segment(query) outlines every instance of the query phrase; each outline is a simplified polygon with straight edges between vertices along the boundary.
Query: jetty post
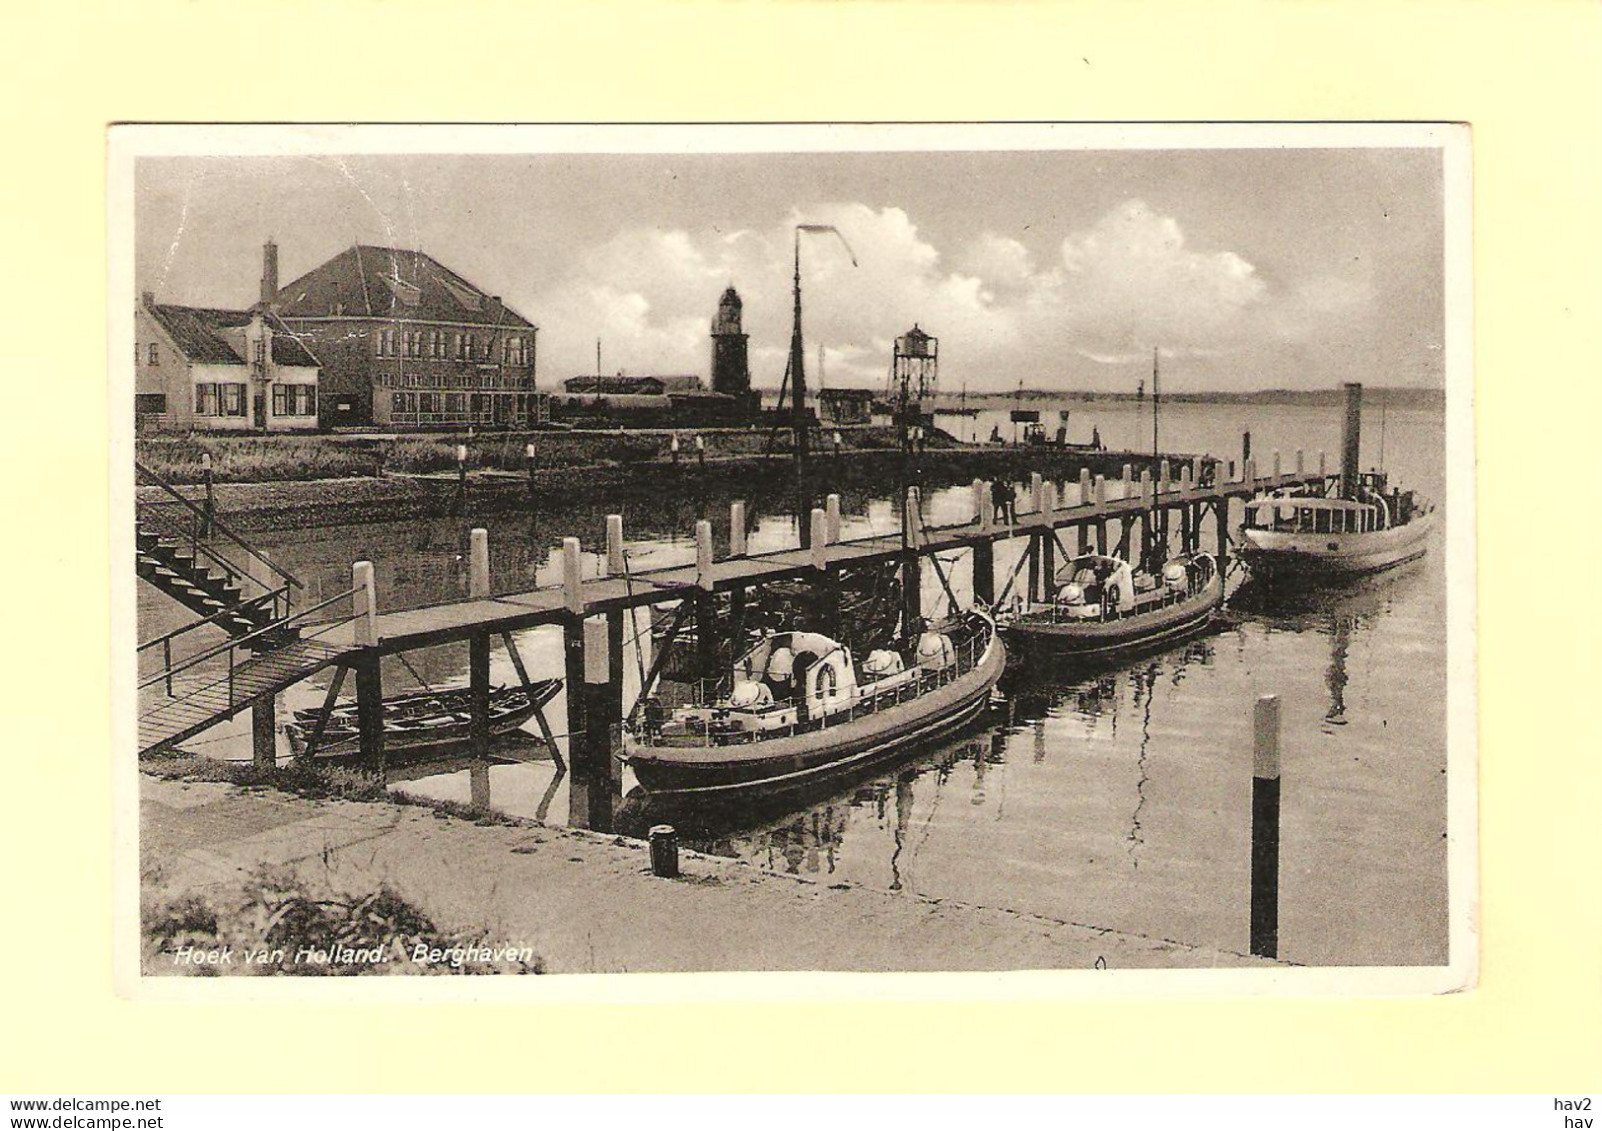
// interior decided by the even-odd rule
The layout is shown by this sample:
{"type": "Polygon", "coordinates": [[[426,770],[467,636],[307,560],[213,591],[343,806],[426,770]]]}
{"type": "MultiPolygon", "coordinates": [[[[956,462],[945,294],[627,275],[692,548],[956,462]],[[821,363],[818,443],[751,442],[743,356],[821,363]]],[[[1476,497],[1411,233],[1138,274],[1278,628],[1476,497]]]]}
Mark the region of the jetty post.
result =
{"type": "Polygon", "coordinates": [[[1346,402],[1342,436],[1341,493],[1344,498],[1355,498],[1360,468],[1362,384],[1354,382],[1344,383],[1346,402]]]}
{"type": "Polygon", "coordinates": [[[921,543],[921,491],[915,486],[906,489],[903,519],[903,547],[901,568],[902,610],[903,632],[911,634],[922,620],[921,582],[922,576],[921,559],[918,549],[921,543]]]}
{"type": "Polygon", "coordinates": [[[487,598],[491,595],[490,582],[490,567],[487,529],[479,527],[471,529],[469,537],[469,597],[475,599],[487,598]]]}
{"type": "MultiPolygon", "coordinates": [[[[1095,526],[1096,536],[1096,552],[1104,555],[1108,553],[1107,526],[1107,521],[1103,513],[1098,513],[1095,526]]],[[[1104,508],[1107,502],[1106,478],[1098,474],[1093,481],[1093,500],[1099,512],[1104,508]]]]}
{"type": "Polygon", "coordinates": [[[829,543],[835,544],[841,541],[842,523],[841,498],[838,493],[831,493],[826,496],[825,513],[826,517],[826,535],[829,543]]]}
{"type": "Polygon", "coordinates": [[[1048,479],[1043,483],[1040,499],[1042,529],[1039,536],[1041,549],[1040,560],[1041,573],[1039,599],[1043,601],[1049,600],[1053,591],[1056,570],[1055,553],[1057,544],[1054,529],[1056,507],[1056,484],[1048,479]]]}
{"type": "Polygon", "coordinates": [[[991,484],[981,479],[975,479],[972,484],[973,499],[978,527],[982,537],[974,541],[972,548],[972,585],[975,598],[987,609],[995,602],[994,560],[994,543],[988,535],[995,529],[995,509],[991,499],[991,484]]]}
{"type": "MultiPolygon", "coordinates": [[[[731,558],[744,558],[747,554],[747,537],[745,504],[743,500],[735,500],[730,503],[730,519],[729,554],[731,558]]],[[[743,584],[736,584],[730,591],[730,634],[737,650],[744,639],[745,614],[747,598],[747,587],[743,584]]]]}
{"type": "Polygon", "coordinates": [[[1041,591],[1041,571],[1042,535],[1040,527],[1044,522],[1043,475],[1035,471],[1030,478],[1030,496],[1034,513],[1032,517],[1032,528],[1028,535],[1026,553],[1028,558],[1026,595],[1030,602],[1038,601],[1041,591]]]}
{"type": "Polygon", "coordinates": [[[382,712],[382,675],[377,643],[376,621],[377,609],[374,567],[370,561],[358,561],[352,565],[354,628],[354,641],[360,650],[354,663],[357,704],[359,742],[362,756],[379,767],[380,781],[387,775],[382,712]]]}
{"type": "Polygon", "coordinates": [[[717,631],[713,571],[714,554],[711,524],[705,519],[696,521],[695,530],[696,564],[696,589],[693,599],[697,653],[697,678],[707,678],[717,673],[717,631]]]}
{"type": "Polygon", "coordinates": [[[204,491],[204,500],[198,535],[201,539],[212,537],[215,514],[214,474],[212,457],[209,452],[202,452],[201,463],[204,491]]]}
{"type": "MultiPolygon", "coordinates": [[[[1078,503],[1082,505],[1091,502],[1093,497],[1092,492],[1091,474],[1088,467],[1081,466],[1079,474],[1078,483],[1079,496],[1078,503]]],[[[1082,555],[1089,552],[1090,529],[1088,523],[1080,523],[1077,528],[1077,552],[1082,555]]]]}
{"type": "Polygon", "coordinates": [[[532,508],[536,497],[536,484],[537,450],[535,443],[532,438],[525,446],[525,464],[526,468],[529,502],[532,508]]]}
{"type": "MultiPolygon", "coordinates": [[[[469,770],[471,800],[474,806],[482,808],[489,806],[490,700],[490,633],[479,629],[469,635],[469,724],[471,759],[469,770]]],[[[490,597],[490,566],[487,529],[475,528],[469,532],[469,596],[476,600],[490,597]]]]}
{"type": "Polygon", "coordinates": [[[1252,796],[1250,923],[1250,954],[1270,958],[1278,958],[1278,919],[1280,820],[1280,704],[1277,695],[1262,695],[1255,703],[1252,796]]]}

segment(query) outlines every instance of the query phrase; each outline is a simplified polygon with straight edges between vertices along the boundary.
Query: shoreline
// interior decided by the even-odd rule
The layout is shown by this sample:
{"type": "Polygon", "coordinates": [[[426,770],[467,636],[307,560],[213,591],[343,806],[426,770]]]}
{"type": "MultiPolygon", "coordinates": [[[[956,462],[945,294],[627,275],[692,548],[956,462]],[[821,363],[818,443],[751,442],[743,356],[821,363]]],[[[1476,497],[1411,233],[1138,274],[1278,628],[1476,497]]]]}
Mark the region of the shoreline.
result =
{"type": "MultiPolygon", "coordinates": [[[[478,820],[391,801],[317,800],[214,782],[175,780],[140,773],[141,881],[149,896],[173,900],[225,896],[255,871],[269,866],[361,893],[388,883],[444,927],[492,930],[494,944],[532,947],[548,973],[729,971],[996,971],[1034,969],[1283,967],[1285,963],[1021,911],[773,872],[743,861],[681,850],[681,877],[669,881],[651,875],[647,843],[631,838],[499,818],[478,820]]],[[[169,970],[147,960],[146,976],[187,973],[176,958],[169,970]]]]}
{"type": "MultiPolygon", "coordinates": [[[[755,486],[781,489],[792,483],[794,471],[787,455],[709,455],[703,462],[691,457],[535,469],[533,474],[487,469],[468,470],[466,497],[457,502],[461,479],[455,471],[424,473],[384,472],[374,476],[217,483],[212,487],[217,513],[239,531],[259,532],[439,517],[454,509],[462,517],[505,513],[577,497],[654,492],[726,494],[755,486]]],[[[1114,478],[1127,463],[1138,473],[1156,464],[1150,453],[1000,446],[931,448],[914,457],[919,479],[931,486],[956,486],[976,478],[1026,480],[1033,471],[1057,479],[1076,479],[1081,468],[1114,478]]],[[[851,449],[817,455],[812,466],[818,498],[831,490],[861,486],[881,488],[900,473],[900,452],[876,449],[851,449]]],[[[183,508],[157,486],[135,487],[138,506],[178,512],[183,508]]],[[[1195,465],[1199,457],[1178,453],[1167,456],[1173,470],[1195,465]]],[[[177,489],[196,503],[205,499],[206,487],[187,483],[177,489]]]]}

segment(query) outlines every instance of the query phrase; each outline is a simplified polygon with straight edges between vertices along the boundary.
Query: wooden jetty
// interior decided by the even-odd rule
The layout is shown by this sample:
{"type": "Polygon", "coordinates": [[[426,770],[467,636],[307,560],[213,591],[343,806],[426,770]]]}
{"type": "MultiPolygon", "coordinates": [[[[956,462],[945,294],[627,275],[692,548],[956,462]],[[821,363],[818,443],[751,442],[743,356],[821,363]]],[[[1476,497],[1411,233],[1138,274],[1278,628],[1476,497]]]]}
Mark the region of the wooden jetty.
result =
{"type": "Polygon", "coordinates": [[[324,709],[332,709],[348,673],[354,676],[362,754],[384,768],[382,658],[419,649],[467,641],[475,758],[488,761],[491,644],[499,636],[521,678],[527,675],[511,634],[550,624],[564,628],[570,770],[573,775],[575,823],[608,828],[617,800],[625,705],[623,689],[625,618],[633,609],[679,602],[677,625],[694,621],[702,649],[717,636],[715,595],[726,594],[737,611],[753,589],[778,581],[817,582],[826,597],[844,569],[877,566],[900,569],[904,618],[920,618],[922,561],[932,556],[966,552],[972,556],[975,599],[988,605],[996,602],[995,543],[1026,538],[1027,592],[1037,598],[1049,590],[1058,559],[1071,555],[1061,533],[1076,535],[1076,552],[1169,544],[1172,537],[1185,549],[1201,549],[1204,517],[1211,513],[1220,570],[1230,559],[1230,500],[1248,500],[1262,492],[1327,481],[1324,453],[1310,469],[1297,451],[1292,469],[1282,470],[1277,452],[1266,475],[1250,457],[1204,486],[1193,479],[1188,463],[1175,478],[1163,460],[1156,471],[1110,479],[1081,470],[1077,503],[1061,502],[1053,482],[1032,476],[1027,510],[998,519],[988,481],[973,480],[973,518],[944,527],[924,524],[918,487],[907,490],[901,532],[842,540],[838,495],[811,513],[802,533],[806,547],[749,553],[744,503],[731,504],[729,552],[717,558],[709,521],[696,523],[694,563],[637,572],[628,571],[621,517],[608,517],[602,574],[585,578],[579,539],[565,538],[561,584],[501,595],[491,593],[487,534],[472,532],[468,599],[383,613],[370,562],[354,563],[347,610],[307,628],[317,645],[295,663],[276,664],[269,680],[242,679],[233,666],[240,649],[228,650],[229,674],[199,688],[175,688],[159,674],[144,681],[145,688],[167,688],[140,717],[140,753],[170,745],[250,706],[256,716],[256,758],[270,764],[274,757],[271,697],[283,687],[327,666],[336,668],[324,709]]]}

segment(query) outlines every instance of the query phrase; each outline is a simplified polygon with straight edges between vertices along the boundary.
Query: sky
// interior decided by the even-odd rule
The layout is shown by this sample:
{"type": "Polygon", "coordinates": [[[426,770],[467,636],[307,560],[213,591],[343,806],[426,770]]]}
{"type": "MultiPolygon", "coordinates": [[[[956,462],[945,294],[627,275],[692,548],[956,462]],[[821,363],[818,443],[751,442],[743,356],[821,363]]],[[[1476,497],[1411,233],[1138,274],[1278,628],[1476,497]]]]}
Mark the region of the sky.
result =
{"type": "Polygon", "coordinates": [[[605,372],[708,374],[710,322],[723,289],[732,283],[743,297],[754,384],[776,388],[784,373],[790,333],[794,225],[835,224],[859,263],[830,236],[803,237],[802,278],[809,386],[815,386],[821,347],[827,386],[884,388],[894,338],[916,323],[940,340],[940,389],[1134,391],[1161,350],[1163,392],[1328,388],[1352,379],[1379,386],[1442,387],[1443,239],[1441,152],[1430,149],[1195,149],[796,154],[441,155],[138,158],[135,180],[136,285],[164,302],[242,308],[257,298],[263,241],[277,241],[284,284],[356,243],[421,249],[537,323],[540,384],[594,371],[597,338],[605,372]]]}

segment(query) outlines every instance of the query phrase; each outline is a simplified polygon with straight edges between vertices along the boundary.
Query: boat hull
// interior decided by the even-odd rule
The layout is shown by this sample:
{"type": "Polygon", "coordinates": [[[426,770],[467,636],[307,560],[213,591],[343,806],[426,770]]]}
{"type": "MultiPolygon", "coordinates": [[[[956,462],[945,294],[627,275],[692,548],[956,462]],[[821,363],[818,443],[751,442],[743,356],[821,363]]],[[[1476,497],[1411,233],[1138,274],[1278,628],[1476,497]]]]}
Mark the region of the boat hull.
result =
{"type": "Polygon", "coordinates": [[[1060,621],[1030,618],[1027,614],[1008,624],[1002,630],[1007,639],[1018,651],[1081,656],[1089,658],[1111,658],[1123,652],[1149,648],[1193,634],[1206,626],[1223,603],[1223,582],[1215,576],[1208,586],[1193,597],[1144,613],[1137,613],[1108,620],[1060,621]]]}
{"type": "Polygon", "coordinates": [[[1258,529],[1242,530],[1241,556],[1252,575],[1270,580],[1277,578],[1347,578],[1384,571],[1416,559],[1426,553],[1434,514],[1429,512],[1400,527],[1360,533],[1297,533],[1258,529]]]}
{"type": "Polygon", "coordinates": [[[951,682],[904,703],[827,727],[745,744],[684,747],[645,745],[632,746],[627,758],[641,787],[651,795],[709,797],[756,789],[768,791],[802,788],[826,776],[846,772],[886,758],[908,746],[942,736],[967,724],[983,711],[1006,665],[1006,647],[997,633],[976,666],[951,682]]]}

